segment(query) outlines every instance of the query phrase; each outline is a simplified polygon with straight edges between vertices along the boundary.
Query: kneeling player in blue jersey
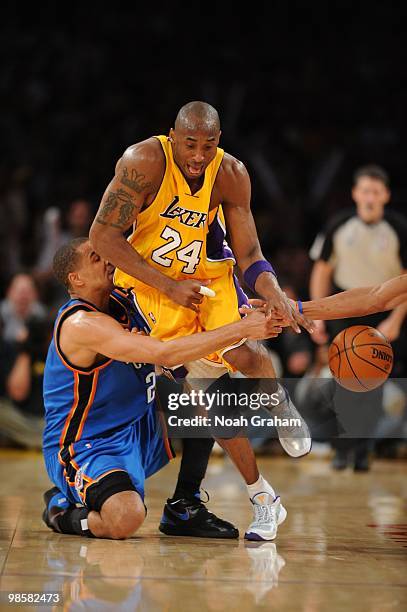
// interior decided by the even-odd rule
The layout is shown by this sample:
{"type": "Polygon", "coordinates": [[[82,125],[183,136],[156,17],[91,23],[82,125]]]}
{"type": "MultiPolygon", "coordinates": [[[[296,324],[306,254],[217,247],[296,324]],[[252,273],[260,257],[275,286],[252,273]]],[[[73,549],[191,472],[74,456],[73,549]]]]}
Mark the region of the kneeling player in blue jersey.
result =
{"type": "MultiPolygon", "coordinates": [[[[134,307],[129,309],[129,299],[124,291],[112,289],[113,268],[99,257],[86,238],[77,238],[59,250],[54,257],[54,273],[69,291],[70,299],[59,311],[46,362],[44,380],[44,399],[46,414],[43,450],[48,475],[55,486],[45,493],[46,508],[43,515],[44,522],[56,532],[119,539],[131,536],[145,519],[144,480],[163,467],[171,457],[171,448],[158,423],[154,409],[155,379],[154,364],[170,367],[201,358],[244,337],[254,339],[264,338],[282,331],[278,324],[268,321],[262,312],[254,312],[242,320],[211,331],[166,342],[130,331],[134,329],[143,330],[145,323],[134,307]]],[[[237,532],[230,523],[214,517],[218,522],[219,537],[237,537],[237,532]],[[222,523],[224,532],[232,535],[221,535],[222,523]]]]}

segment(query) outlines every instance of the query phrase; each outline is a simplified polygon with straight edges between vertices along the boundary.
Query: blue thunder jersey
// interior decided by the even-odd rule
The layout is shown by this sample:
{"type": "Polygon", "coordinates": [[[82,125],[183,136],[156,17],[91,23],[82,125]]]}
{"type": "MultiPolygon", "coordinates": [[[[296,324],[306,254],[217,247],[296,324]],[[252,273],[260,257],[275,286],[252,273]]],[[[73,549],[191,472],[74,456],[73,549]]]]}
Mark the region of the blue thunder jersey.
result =
{"type": "MultiPolygon", "coordinates": [[[[59,343],[61,325],[70,316],[79,310],[92,311],[98,310],[95,306],[85,300],[71,299],[59,311],[54,328],[54,334],[48,350],[44,375],[44,398],[46,421],[43,439],[43,450],[46,455],[67,447],[81,439],[94,439],[108,436],[117,430],[141,419],[147,412],[153,403],[155,394],[155,377],[154,366],[149,364],[125,363],[103,357],[90,368],[78,368],[68,360],[61,350],[59,343]]],[[[109,313],[125,328],[130,330],[135,327],[148,333],[149,329],[143,317],[136,309],[134,302],[126,292],[115,288],[110,297],[109,313]]]]}

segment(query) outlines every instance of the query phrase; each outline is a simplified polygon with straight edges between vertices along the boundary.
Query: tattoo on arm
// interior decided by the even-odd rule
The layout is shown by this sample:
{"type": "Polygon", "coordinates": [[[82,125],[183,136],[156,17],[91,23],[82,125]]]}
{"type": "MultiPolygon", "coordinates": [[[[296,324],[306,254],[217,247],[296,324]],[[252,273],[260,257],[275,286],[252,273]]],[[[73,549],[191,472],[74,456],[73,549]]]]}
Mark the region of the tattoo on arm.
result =
{"type": "Polygon", "coordinates": [[[144,173],[139,173],[134,167],[129,174],[127,167],[124,166],[122,176],[120,182],[138,193],[141,193],[147,189],[151,187],[152,183],[144,180],[146,178],[144,173]]]}
{"type": "Polygon", "coordinates": [[[120,189],[115,192],[109,192],[107,198],[102,204],[96,218],[97,223],[125,230],[131,221],[135,210],[137,207],[133,200],[132,196],[122,189],[120,189]],[[118,219],[117,215],[110,221],[106,220],[111,216],[111,214],[118,209],[118,219]]]}

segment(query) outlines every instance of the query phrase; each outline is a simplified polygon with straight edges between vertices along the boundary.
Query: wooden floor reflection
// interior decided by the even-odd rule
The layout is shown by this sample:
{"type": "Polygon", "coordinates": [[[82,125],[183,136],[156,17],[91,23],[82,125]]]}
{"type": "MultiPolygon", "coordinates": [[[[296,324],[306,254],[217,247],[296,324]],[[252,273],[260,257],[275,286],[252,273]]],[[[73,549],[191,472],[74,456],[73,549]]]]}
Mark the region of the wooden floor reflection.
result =
{"type": "MultiPolygon", "coordinates": [[[[288,517],[274,543],[246,543],[242,541],[217,541],[188,538],[172,538],[161,535],[157,528],[164,500],[171,492],[178,466],[176,462],[152,478],[147,485],[148,517],[138,536],[123,542],[54,535],[41,523],[42,491],[49,486],[40,455],[2,450],[0,454],[0,474],[2,486],[0,501],[0,562],[2,569],[2,591],[29,592],[60,592],[65,604],[53,608],[59,610],[127,611],[218,610],[249,610],[257,608],[314,612],[332,610],[367,611],[400,610],[407,607],[407,519],[405,506],[407,463],[377,461],[369,474],[332,473],[327,462],[311,456],[299,461],[278,458],[261,460],[261,470],[281,495],[288,510],[288,517]]],[[[242,535],[252,516],[244,488],[228,461],[213,458],[205,485],[211,495],[210,508],[223,517],[236,523],[242,535]]],[[[26,606],[21,610],[42,609],[26,606]]],[[[8,609],[4,602],[0,609],[8,609]]]]}

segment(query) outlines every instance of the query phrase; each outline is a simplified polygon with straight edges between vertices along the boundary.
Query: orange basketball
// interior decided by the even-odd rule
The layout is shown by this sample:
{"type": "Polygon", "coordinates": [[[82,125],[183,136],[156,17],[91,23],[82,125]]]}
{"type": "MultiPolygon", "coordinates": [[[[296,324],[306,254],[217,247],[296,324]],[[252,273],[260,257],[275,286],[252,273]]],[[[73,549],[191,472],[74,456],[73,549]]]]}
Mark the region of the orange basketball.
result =
{"type": "Polygon", "coordinates": [[[341,331],[334,339],[329,348],[329,367],[337,382],[343,387],[352,391],[363,392],[378,388],[388,377],[393,367],[393,350],[386,338],[377,330],[369,326],[357,325],[341,331]]]}

